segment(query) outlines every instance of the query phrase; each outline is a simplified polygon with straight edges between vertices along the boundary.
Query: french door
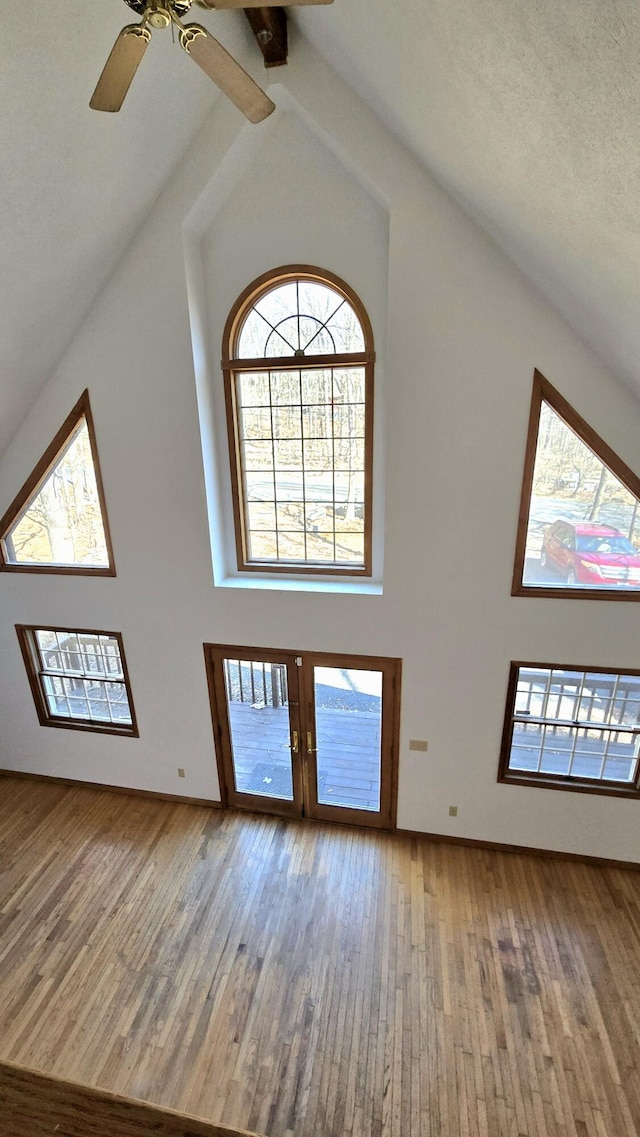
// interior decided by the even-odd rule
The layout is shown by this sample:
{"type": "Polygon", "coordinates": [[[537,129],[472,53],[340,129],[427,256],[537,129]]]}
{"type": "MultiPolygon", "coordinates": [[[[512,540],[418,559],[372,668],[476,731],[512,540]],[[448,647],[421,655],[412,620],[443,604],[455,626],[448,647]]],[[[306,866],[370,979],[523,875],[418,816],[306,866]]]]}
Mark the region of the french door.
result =
{"type": "Polygon", "coordinates": [[[389,829],[395,825],[398,716],[401,660],[387,658],[281,651],[223,645],[205,645],[216,747],[223,805],[295,817],[307,817],[389,829]]]}

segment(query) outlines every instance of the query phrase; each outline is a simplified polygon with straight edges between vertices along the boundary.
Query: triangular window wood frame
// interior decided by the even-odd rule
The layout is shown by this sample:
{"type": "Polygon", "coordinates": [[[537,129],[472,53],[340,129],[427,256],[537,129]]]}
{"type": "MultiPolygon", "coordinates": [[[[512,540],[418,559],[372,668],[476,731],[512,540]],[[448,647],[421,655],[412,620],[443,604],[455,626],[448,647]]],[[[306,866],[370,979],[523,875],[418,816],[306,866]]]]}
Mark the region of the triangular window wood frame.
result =
{"type": "Polygon", "coordinates": [[[102,480],[88,390],[85,390],[60,428],[30,476],[20,490],[0,521],[0,571],[93,576],[115,576],[116,572],[102,480]],[[86,424],[105,545],[107,564],[100,564],[41,562],[18,562],[10,556],[10,536],[11,532],[33,504],[61,459],[83,420],[86,424]]]}
{"type": "Polygon", "coordinates": [[[536,461],[543,404],[547,404],[551,411],[592,453],[602,465],[638,503],[632,507],[632,531],[640,530],[640,479],[547,380],[536,369],[534,378],[519,516],[512,590],[511,595],[559,598],[635,601],[640,600],[640,556],[635,565],[631,554],[609,557],[584,553],[580,556],[580,533],[576,534],[576,525],[589,536],[604,525],[623,536],[625,532],[605,519],[601,525],[599,515],[592,522],[580,520],[580,512],[558,509],[559,517],[557,521],[549,515],[542,521],[536,518],[530,528],[530,519],[536,461]],[[564,521],[567,535],[561,533],[569,550],[566,568],[561,565],[558,558],[553,559],[552,531],[564,521]],[[590,586],[588,576],[604,581],[597,586],[590,586]],[[532,539],[534,523],[538,529],[537,540],[532,539]],[[570,562],[571,558],[577,567],[578,580],[570,562]]]}

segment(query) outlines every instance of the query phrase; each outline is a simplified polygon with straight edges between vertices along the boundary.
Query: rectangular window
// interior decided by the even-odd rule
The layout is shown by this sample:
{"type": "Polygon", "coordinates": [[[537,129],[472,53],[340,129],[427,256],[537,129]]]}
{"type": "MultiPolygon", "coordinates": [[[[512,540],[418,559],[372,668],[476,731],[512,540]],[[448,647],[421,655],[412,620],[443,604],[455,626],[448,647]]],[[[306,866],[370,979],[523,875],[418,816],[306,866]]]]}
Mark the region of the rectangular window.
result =
{"type": "Polygon", "coordinates": [[[605,668],[582,669],[566,666],[512,663],[498,781],[630,796],[639,795],[640,699],[640,672],[632,671],[621,673],[605,668]]]}
{"type": "Polygon", "coordinates": [[[259,564],[285,564],[362,570],[366,560],[365,517],[365,367],[307,371],[268,372],[262,375],[240,373],[235,376],[235,407],[247,561],[259,564]]]}
{"type": "Polygon", "coordinates": [[[121,635],[117,633],[53,628],[37,628],[18,625],[16,629],[41,725],[64,727],[138,736],[134,710],[121,635]]]}

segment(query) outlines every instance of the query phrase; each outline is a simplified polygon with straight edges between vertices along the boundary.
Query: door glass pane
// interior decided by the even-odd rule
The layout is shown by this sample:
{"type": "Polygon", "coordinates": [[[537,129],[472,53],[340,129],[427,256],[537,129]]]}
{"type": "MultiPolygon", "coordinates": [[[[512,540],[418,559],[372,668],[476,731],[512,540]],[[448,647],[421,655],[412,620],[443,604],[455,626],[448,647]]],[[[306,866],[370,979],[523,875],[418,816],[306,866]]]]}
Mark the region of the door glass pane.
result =
{"type": "Polygon", "coordinates": [[[290,727],[286,665],[281,663],[267,663],[248,660],[224,659],[224,672],[230,727],[235,786],[238,792],[293,801],[290,742],[290,727]]]}
{"type": "Polygon", "coordinates": [[[314,667],[314,685],[316,717],[317,775],[317,800],[321,804],[378,812],[380,807],[382,697],[382,673],[378,671],[329,667],[314,667]]]}

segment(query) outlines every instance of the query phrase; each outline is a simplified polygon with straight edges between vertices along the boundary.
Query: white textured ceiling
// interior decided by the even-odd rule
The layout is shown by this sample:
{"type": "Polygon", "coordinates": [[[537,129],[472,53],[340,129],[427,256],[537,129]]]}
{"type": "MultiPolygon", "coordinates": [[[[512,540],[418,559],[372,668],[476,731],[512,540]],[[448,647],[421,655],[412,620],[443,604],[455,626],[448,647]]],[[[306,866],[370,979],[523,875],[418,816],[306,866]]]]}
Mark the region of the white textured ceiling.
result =
{"type": "Polygon", "coordinates": [[[640,393],[640,8],[636,0],[372,0],[337,0],[332,7],[301,10],[299,21],[308,37],[450,191],[494,237],[604,360],[640,393]]]}
{"type": "MultiPolygon", "coordinates": [[[[495,238],[609,365],[640,390],[640,322],[638,318],[640,246],[640,7],[631,0],[394,0],[336,0],[332,6],[301,9],[294,17],[304,34],[495,238]]],[[[140,222],[211,106],[216,90],[165,34],[155,36],[120,115],[90,112],[87,102],[118,29],[133,16],[120,0],[30,0],[4,13],[0,52],[0,452],[46,380],[140,222]]],[[[240,12],[198,15],[234,53],[247,46],[249,35],[240,12]]]]}

